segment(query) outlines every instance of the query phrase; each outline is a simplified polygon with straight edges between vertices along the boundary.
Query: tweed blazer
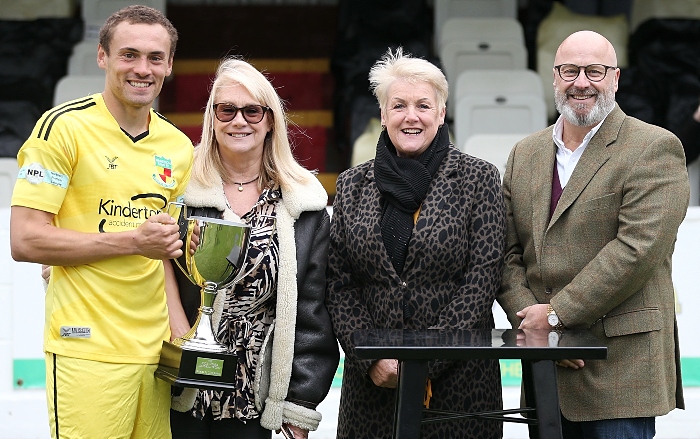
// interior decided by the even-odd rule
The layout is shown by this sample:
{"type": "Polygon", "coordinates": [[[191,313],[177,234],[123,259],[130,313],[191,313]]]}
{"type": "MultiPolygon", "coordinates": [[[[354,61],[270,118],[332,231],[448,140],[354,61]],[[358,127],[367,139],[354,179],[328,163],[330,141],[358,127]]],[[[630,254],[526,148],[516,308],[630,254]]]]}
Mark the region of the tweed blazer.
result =
{"type": "Polygon", "coordinates": [[[576,422],[627,417],[648,417],[664,415],[676,407],[684,408],[681,382],[674,293],[671,275],[671,259],[678,228],[686,213],[689,199],[689,184],[682,144],[672,133],[627,116],[617,105],[588,144],[563,192],[551,219],[549,219],[552,178],[556,150],[551,127],[527,137],[514,146],[508,161],[503,185],[507,211],[508,229],[503,281],[497,298],[515,328],[521,323],[515,312],[533,304],[550,303],[567,328],[588,328],[608,346],[607,360],[588,360],[581,370],[557,367],[561,410],[566,418],[576,422]]]}

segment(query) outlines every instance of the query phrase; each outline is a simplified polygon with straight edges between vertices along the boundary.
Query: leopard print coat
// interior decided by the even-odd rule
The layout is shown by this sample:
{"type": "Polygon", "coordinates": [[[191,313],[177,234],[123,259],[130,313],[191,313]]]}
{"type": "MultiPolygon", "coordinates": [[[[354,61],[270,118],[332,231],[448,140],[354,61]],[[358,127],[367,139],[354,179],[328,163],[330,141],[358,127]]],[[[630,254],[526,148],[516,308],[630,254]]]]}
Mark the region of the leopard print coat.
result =
{"type": "MultiPolygon", "coordinates": [[[[397,329],[494,328],[492,306],[500,283],[505,234],[505,213],[498,170],[489,163],[462,153],[451,146],[424,200],[409,244],[404,271],[400,277],[394,270],[382,241],[380,226],[381,206],[380,194],[374,179],[373,160],[343,172],[338,178],[331,230],[331,243],[329,255],[327,303],[336,335],[345,353],[345,359],[338,424],[338,439],[391,438],[396,390],[376,387],[366,373],[373,360],[361,360],[353,355],[352,332],[358,329],[379,328],[397,329]],[[410,309],[405,318],[404,300],[410,309]]],[[[502,403],[499,365],[496,360],[436,361],[430,363],[429,374],[432,384],[431,409],[475,412],[501,409],[502,403]]],[[[502,436],[502,425],[497,421],[471,419],[423,425],[421,438],[494,438],[502,436]]]]}

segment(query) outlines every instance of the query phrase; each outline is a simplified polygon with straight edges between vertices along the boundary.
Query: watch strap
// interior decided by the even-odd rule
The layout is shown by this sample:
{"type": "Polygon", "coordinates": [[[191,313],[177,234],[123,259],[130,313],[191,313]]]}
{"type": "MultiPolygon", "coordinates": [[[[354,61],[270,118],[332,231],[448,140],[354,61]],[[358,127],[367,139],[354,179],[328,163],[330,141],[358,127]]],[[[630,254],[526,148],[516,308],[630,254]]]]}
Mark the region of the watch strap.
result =
{"type": "Polygon", "coordinates": [[[554,310],[551,304],[547,304],[547,316],[553,314],[557,316],[558,322],[556,325],[552,326],[553,329],[558,330],[564,329],[565,327],[561,320],[554,310]]]}

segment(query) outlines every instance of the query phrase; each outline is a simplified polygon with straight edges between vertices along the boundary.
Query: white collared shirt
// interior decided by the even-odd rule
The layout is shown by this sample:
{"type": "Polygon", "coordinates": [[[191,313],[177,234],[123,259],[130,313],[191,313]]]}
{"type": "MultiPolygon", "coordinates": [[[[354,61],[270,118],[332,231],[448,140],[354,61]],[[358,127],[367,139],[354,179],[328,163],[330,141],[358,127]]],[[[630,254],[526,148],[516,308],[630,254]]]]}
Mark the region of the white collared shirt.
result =
{"type": "Polygon", "coordinates": [[[573,151],[566,148],[562,138],[563,128],[563,116],[560,115],[555,124],[552,135],[554,141],[557,146],[556,158],[557,164],[557,169],[561,187],[563,190],[570,178],[580,158],[591,139],[597,132],[607,116],[598,124],[591,129],[586,135],[580,145],[573,151]]]}

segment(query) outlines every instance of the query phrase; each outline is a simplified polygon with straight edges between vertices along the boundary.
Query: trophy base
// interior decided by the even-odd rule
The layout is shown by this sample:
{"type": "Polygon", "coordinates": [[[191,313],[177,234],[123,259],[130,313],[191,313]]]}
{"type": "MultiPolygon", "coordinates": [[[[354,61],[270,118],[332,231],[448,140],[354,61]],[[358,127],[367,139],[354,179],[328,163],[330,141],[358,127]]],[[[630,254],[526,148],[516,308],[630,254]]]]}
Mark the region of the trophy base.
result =
{"type": "Polygon", "coordinates": [[[236,388],[236,377],[237,355],[232,353],[204,352],[184,349],[164,340],[159,365],[154,375],[172,385],[183,387],[191,387],[215,390],[231,390],[236,388]]]}

